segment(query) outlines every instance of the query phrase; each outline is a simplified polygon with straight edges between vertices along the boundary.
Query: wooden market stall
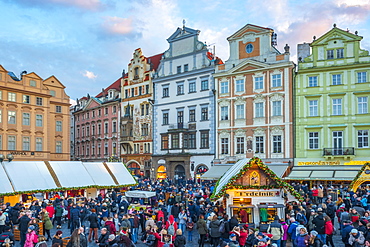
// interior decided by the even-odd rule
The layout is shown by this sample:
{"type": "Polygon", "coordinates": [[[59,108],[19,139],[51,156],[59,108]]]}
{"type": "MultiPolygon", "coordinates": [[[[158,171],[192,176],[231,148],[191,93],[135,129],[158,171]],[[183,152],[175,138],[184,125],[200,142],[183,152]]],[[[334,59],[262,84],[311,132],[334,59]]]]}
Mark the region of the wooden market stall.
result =
{"type": "Polygon", "coordinates": [[[272,221],[276,214],[281,218],[284,217],[284,210],[286,201],[294,201],[303,200],[299,194],[295,191],[293,187],[283,181],[267,166],[263,163],[261,159],[255,157],[251,159],[244,159],[239,161],[230,168],[218,181],[211,199],[222,201],[228,215],[238,215],[243,223],[253,224],[256,226],[272,221]]]}

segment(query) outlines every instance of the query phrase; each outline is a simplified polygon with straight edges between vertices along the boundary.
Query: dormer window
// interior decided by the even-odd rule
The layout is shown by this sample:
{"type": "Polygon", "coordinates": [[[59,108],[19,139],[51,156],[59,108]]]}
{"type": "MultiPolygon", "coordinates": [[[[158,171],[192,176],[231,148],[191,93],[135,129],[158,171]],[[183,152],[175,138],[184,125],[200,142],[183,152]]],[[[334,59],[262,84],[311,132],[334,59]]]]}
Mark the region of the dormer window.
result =
{"type": "Polygon", "coordinates": [[[110,91],[109,94],[109,98],[112,99],[114,95],[113,91],[110,91]]]}
{"type": "Polygon", "coordinates": [[[134,79],[138,79],[139,77],[138,72],[139,74],[139,67],[136,67],[134,70],[134,79]]]}

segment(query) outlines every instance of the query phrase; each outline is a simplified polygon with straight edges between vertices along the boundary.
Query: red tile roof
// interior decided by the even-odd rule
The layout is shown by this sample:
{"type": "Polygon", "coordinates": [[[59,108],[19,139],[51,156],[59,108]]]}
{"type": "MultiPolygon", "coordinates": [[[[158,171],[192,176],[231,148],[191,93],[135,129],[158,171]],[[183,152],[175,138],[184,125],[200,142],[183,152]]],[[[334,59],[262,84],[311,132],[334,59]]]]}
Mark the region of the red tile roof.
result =
{"type": "Polygon", "coordinates": [[[162,55],[165,53],[160,53],[162,54],[158,54],[150,57],[147,57],[147,60],[149,63],[149,59],[152,64],[152,69],[157,70],[158,67],[160,63],[160,61],[162,57],[162,55]]]}
{"type": "MultiPolygon", "coordinates": [[[[121,87],[121,78],[118,79],[113,83],[111,85],[104,89],[104,93],[107,95],[108,94],[108,90],[113,89],[120,91],[121,87]]],[[[103,96],[102,92],[99,93],[99,94],[94,97],[99,98],[103,96]]]]}

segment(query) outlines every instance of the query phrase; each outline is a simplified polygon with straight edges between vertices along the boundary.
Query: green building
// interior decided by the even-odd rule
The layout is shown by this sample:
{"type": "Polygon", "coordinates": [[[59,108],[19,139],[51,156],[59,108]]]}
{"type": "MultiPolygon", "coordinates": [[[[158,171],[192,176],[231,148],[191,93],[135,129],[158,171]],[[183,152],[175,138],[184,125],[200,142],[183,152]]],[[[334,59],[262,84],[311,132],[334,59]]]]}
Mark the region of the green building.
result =
{"type": "Polygon", "coordinates": [[[298,44],[298,69],[295,82],[295,160],[293,170],[287,179],[306,180],[331,180],[341,181],[352,180],[357,173],[358,168],[370,159],[370,150],[368,141],[370,125],[369,103],[370,87],[369,77],[370,71],[370,59],[369,52],[361,49],[360,44],[362,37],[354,33],[337,28],[335,24],[332,29],[317,39],[314,37],[312,43],[298,44]]]}

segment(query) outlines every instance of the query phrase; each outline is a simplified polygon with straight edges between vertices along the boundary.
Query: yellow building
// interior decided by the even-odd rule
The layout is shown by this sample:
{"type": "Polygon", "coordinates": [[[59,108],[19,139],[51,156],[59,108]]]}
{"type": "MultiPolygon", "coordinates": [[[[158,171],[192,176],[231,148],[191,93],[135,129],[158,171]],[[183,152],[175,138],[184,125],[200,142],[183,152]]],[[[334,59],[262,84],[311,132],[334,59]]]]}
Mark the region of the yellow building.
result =
{"type": "Polygon", "coordinates": [[[70,150],[69,146],[70,132],[69,125],[70,121],[69,108],[69,97],[65,92],[65,87],[56,77],[52,76],[44,80],[35,73],[30,73],[22,72],[21,78],[6,70],[0,64],[0,154],[12,154],[15,160],[34,160],[41,161],[45,160],[52,161],[70,159],[70,150]]]}

